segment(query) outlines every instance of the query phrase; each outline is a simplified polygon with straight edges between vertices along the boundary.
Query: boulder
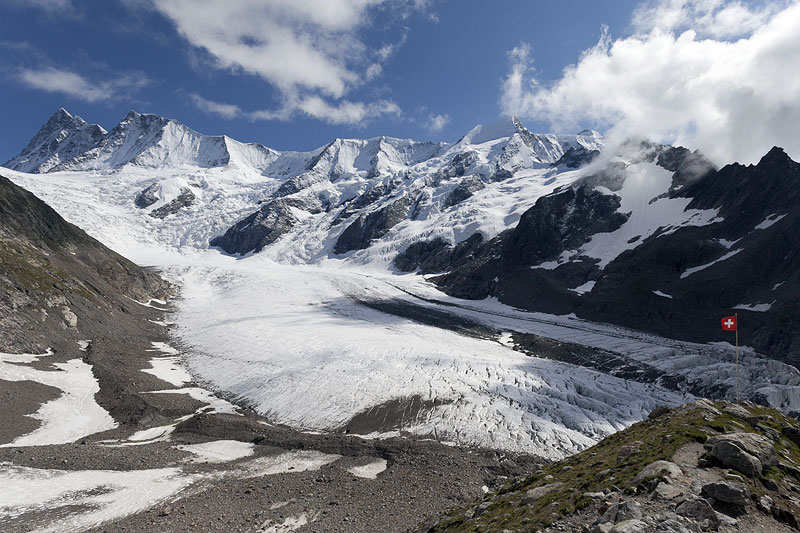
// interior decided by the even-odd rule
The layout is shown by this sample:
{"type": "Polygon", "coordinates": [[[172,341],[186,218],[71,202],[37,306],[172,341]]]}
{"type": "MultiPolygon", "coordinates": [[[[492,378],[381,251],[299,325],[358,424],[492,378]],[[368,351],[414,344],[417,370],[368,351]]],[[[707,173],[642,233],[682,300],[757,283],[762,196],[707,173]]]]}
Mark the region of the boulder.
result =
{"type": "Polygon", "coordinates": [[[753,416],[751,413],[741,406],[737,404],[730,404],[725,406],[722,410],[722,412],[746,421],[753,416]]]}
{"type": "Polygon", "coordinates": [[[785,436],[795,444],[800,447],[800,429],[792,426],[786,426],[781,429],[784,436],[785,436]]]}
{"type": "Polygon", "coordinates": [[[715,511],[707,500],[699,498],[686,500],[680,503],[677,507],[675,511],[678,515],[698,521],[708,520],[713,529],[719,528],[720,520],[715,511]]]}
{"type": "Polygon", "coordinates": [[[681,476],[683,473],[679,466],[669,461],[660,460],[649,464],[633,479],[633,485],[636,486],[644,480],[649,478],[653,478],[663,476],[670,478],[675,478],[681,476]]]}
{"type": "Polygon", "coordinates": [[[730,433],[728,434],[714,436],[708,439],[705,443],[706,447],[712,447],[716,444],[722,442],[730,442],[751,455],[757,457],[763,467],[776,466],[781,462],[774,447],[770,440],[760,434],[752,433],[730,433]]]}
{"type": "Polygon", "coordinates": [[[477,517],[483,514],[494,502],[490,501],[485,501],[478,505],[475,510],[473,517],[477,517]]]}
{"type": "Polygon", "coordinates": [[[750,492],[747,486],[742,483],[731,482],[721,481],[723,482],[709,483],[703,486],[702,491],[702,495],[709,497],[721,502],[741,506],[745,506],[750,500],[750,492]]]}
{"type": "Polygon", "coordinates": [[[647,523],[638,519],[631,519],[633,520],[628,520],[618,523],[611,529],[609,533],[644,533],[649,531],[650,529],[647,523]]]}
{"type": "Polygon", "coordinates": [[[656,487],[653,492],[651,497],[655,500],[667,501],[672,500],[682,495],[682,491],[678,488],[671,484],[660,482],[656,487]]]}
{"type": "Polygon", "coordinates": [[[656,532],[681,533],[699,533],[701,530],[695,523],[684,523],[674,519],[667,519],[660,522],[656,525],[656,532]]]}
{"type": "Polygon", "coordinates": [[[761,475],[763,469],[761,463],[758,458],[748,453],[732,442],[726,441],[722,441],[714,444],[711,449],[711,455],[724,465],[734,469],[750,477],[757,477],[761,475]]]}
{"type": "Polygon", "coordinates": [[[522,500],[522,505],[528,505],[532,503],[542,497],[554,491],[563,486],[563,483],[558,482],[534,488],[527,491],[522,500]]]}
{"type": "Polygon", "coordinates": [[[629,500],[610,506],[596,522],[596,524],[609,523],[615,524],[626,521],[642,519],[641,504],[635,500],[629,500]]]}
{"type": "Polygon", "coordinates": [[[670,411],[669,407],[664,405],[660,405],[651,411],[648,416],[649,419],[655,419],[660,417],[666,414],[670,411]]]}

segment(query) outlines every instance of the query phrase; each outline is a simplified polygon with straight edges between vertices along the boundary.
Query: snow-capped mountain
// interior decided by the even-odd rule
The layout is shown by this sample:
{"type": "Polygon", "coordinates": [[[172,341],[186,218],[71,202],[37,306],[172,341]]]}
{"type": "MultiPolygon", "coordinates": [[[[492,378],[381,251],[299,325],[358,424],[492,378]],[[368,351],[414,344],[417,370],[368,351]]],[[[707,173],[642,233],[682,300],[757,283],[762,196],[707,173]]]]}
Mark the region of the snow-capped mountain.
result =
{"type": "Polygon", "coordinates": [[[156,116],[133,113],[82,153],[49,168],[45,176],[8,171],[7,176],[54,206],[60,214],[124,256],[164,269],[183,288],[175,333],[196,350],[186,363],[200,379],[239,398],[277,421],[304,428],[341,430],[376,406],[417,404],[419,410],[401,429],[483,446],[542,451],[552,458],[583,447],[643,416],[657,403],[677,403],[694,394],[731,397],[735,384],[735,351],[728,345],[685,342],[730,340],[718,333],[718,318],[739,310],[743,322],[741,363],[745,395],[787,410],[800,410],[800,375],[795,368],[762,355],[795,361],[797,347],[795,246],[793,238],[795,163],[772,152],[757,168],[730,165],[718,171],[699,153],[637,140],[609,151],[597,132],[563,135],[531,133],[516,118],[474,128],[454,144],[428,143],[382,137],[364,140],[338,139],[311,152],[281,152],[223,137],[206,137],[176,122],[156,116]],[[639,328],[638,333],[600,322],[639,328]]]}
{"type": "Polygon", "coordinates": [[[65,109],[61,108],[46,122],[19,155],[8,161],[3,166],[20,172],[39,173],[51,171],[64,162],[70,161],[96,146],[106,136],[106,131],[101,127],[95,124],[87,124],[82,118],[71,115],[65,109]]]}

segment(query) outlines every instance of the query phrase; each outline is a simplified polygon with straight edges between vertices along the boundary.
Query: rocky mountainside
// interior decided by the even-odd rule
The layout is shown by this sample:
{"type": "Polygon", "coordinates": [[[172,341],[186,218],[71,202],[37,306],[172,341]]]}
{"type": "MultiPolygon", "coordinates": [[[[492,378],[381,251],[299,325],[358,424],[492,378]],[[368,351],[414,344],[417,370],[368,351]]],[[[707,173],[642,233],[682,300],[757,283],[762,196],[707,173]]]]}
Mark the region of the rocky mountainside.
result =
{"type": "Polygon", "coordinates": [[[501,487],[469,505],[452,510],[446,517],[433,521],[418,530],[430,532],[488,531],[517,532],[521,531],[615,533],[734,531],[791,532],[800,528],[800,423],[779,412],[748,403],[738,404],[702,401],[671,409],[660,407],[648,419],[605,439],[595,446],[562,461],[548,465],[529,476],[506,479],[501,487]]]}
{"type": "Polygon", "coordinates": [[[729,165],[716,171],[697,154],[666,147],[648,146],[645,159],[654,163],[614,162],[594,170],[576,182],[538,199],[522,216],[518,225],[480,246],[466,240],[455,248],[430,242],[402,253],[395,262],[403,269],[445,273],[433,279],[447,294],[477,300],[491,295],[514,307],[560,314],[573,313],[582,318],[613,323],[670,337],[698,341],[720,340],[718,318],[738,312],[741,319],[740,343],[796,365],[800,360],[800,309],[798,305],[800,254],[794,235],[799,218],[798,199],[800,167],[779,148],[772,149],[756,166],[729,165]],[[656,165],[646,186],[641,178],[642,165],[656,165]],[[660,179],[663,186],[649,191],[646,187],[660,179]]]}
{"type": "Polygon", "coordinates": [[[0,302],[0,307],[4,312],[0,318],[0,351],[13,352],[42,353],[49,347],[66,344],[112,332],[128,319],[130,308],[140,305],[131,300],[147,302],[152,298],[163,298],[172,290],[158,275],[141,268],[109,249],[77,227],[65,221],[50,207],[30,193],[0,175],[0,302]]]}

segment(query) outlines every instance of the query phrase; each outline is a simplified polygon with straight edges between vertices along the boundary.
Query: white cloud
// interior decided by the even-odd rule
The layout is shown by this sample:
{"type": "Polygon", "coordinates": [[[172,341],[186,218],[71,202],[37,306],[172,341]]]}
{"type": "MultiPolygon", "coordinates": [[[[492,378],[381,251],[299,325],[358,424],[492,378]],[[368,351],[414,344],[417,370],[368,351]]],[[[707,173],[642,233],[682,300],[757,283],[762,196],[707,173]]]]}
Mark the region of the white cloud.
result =
{"type": "Polygon", "coordinates": [[[237,117],[242,114],[242,109],[238,106],[232,104],[220,103],[208,100],[195,93],[191,93],[189,96],[193,104],[199,109],[207,113],[229,119],[237,117]]]}
{"type": "Polygon", "coordinates": [[[64,14],[73,12],[74,8],[71,0],[2,0],[0,3],[16,6],[21,6],[41,9],[49,13],[56,14],[64,14]]]}
{"type": "Polygon", "coordinates": [[[83,76],[72,71],[50,67],[36,69],[21,69],[18,74],[18,80],[29,87],[47,92],[62,93],[74,98],[90,102],[107,101],[126,96],[141,89],[149,84],[150,80],[142,74],[136,73],[130,73],[119,75],[109,80],[90,81],[83,76]]]}
{"type": "Polygon", "coordinates": [[[255,121],[260,120],[274,120],[287,121],[297,114],[308,116],[332,124],[358,124],[370,119],[388,115],[396,116],[401,113],[400,108],[393,102],[385,100],[371,103],[353,102],[343,100],[333,104],[318,96],[310,96],[295,100],[285,102],[283,106],[275,110],[266,110],[245,111],[236,105],[211,101],[197,94],[192,93],[189,98],[197,108],[207,113],[217,115],[228,119],[240,117],[255,121]]]}
{"type": "Polygon", "coordinates": [[[442,130],[445,126],[451,122],[451,118],[445,114],[439,114],[435,115],[430,115],[428,121],[428,127],[429,131],[434,132],[438,132],[442,130]]]}
{"type": "Polygon", "coordinates": [[[259,76],[279,90],[282,105],[280,110],[259,112],[259,118],[274,116],[281,119],[294,113],[302,113],[335,123],[353,123],[370,115],[372,109],[387,109],[386,102],[362,103],[344,100],[345,96],[364,83],[381,75],[383,62],[387,61],[398,45],[389,45],[373,50],[359,38],[359,31],[366,26],[374,9],[380,6],[417,7],[408,0],[263,0],[152,0],[153,7],[173,22],[178,31],[191,45],[208,53],[214,67],[259,76]]]}
{"type": "Polygon", "coordinates": [[[719,163],[756,161],[774,145],[782,146],[796,158],[800,155],[800,137],[797,132],[800,114],[797,98],[800,90],[800,1],[766,5],[759,9],[748,7],[741,2],[716,0],[665,0],[639,8],[634,16],[635,35],[614,40],[605,34],[594,47],[583,52],[577,63],[565,69],[561,78],[547,85],[531,76],[530,50],[525,44],[511,51],[512,67],[502,87],[501,105],[505,113],[549,121],[554,128],[562,129],[591,126],[611,129],[610,133],[622,136],[635,134],[700,149],[719,163]]]}

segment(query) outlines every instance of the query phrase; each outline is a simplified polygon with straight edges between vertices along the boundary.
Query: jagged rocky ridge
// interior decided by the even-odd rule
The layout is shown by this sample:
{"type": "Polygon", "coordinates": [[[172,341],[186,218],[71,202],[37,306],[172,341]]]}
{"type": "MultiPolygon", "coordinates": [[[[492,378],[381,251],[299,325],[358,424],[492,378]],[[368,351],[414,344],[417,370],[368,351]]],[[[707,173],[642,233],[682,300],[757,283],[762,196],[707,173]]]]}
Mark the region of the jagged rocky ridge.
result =
{"type": "MultiPolygon", "coordinates": [[[[729,165],[717,171],[704,162],[701,174],[687,175],[687,168],[697,167],[697,154],[673,149],[659,149],[658,164],[673,172],[671,186],[665,197],[687,202],[680,214],[695,210],[715,215],[704,225],[660,226],[651,235],[633,236],[628,243],[634,245],[609,260],[593,254],[592,240],[609,237],[631,218],[620,206],[620,185],[615,192],[608,175],[593,175],[541,198],[522,215],[518,225],[477,248],[466,241],[451,249],[432,247],[425,255],[409,247],[395,262],[406,271],[419,268],[424,272],[448,272],[433,279],[446,293],[463,298],[480,299],[491,295],[514,307],[561,314],[574,313],[582,318],[614,323],[671,337],[697,341],[719,340],[718,319],[736,310],[741,316],[740,342],[761,352],[797,364],[800,360],[800,324],[798,302],[800,255],[794,237],[800,211],[797,206],[800,166],[775,147],[755,166],[729,165]],[[429,259],[447,253],[459,258],[430,268],[429,259]],[[458,253],[469,246],[470,254],[458,253]]],[[[628,235],[618,231],[618,240],[628,235]]]]}

